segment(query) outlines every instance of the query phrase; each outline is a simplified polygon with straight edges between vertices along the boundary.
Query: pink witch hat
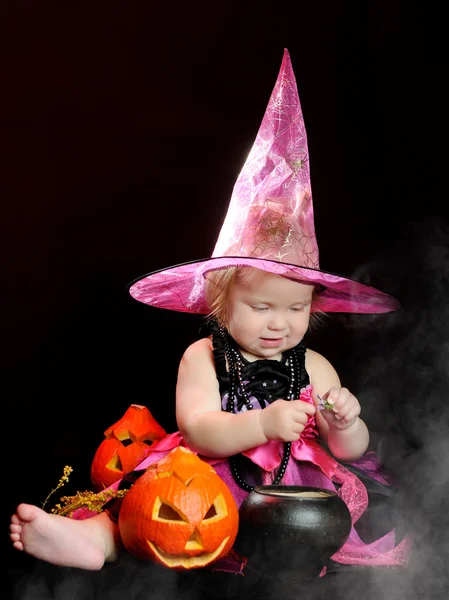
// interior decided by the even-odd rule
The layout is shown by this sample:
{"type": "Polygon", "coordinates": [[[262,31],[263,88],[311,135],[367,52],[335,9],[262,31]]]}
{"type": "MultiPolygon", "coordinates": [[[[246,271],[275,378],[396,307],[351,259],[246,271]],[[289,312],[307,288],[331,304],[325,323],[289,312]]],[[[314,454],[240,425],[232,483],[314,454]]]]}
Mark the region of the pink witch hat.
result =
{"type": "Polygon", "coordinates": [[[253,267],[315,286],[317,291],[311,310],[328,312],[383,313],[400,308],[397,300],[382,291],[348,278],[320,270],[311,191],[307,137],[294,74],[288,50],[285,49],[280,70],[256,139],[234,187],[227,214],[211,257],[175,266],[151,273],[132,282],[129,289],[131,296],[140,302],[161,308],[190,313],[207,314],[209,310],[205,298],[205,281],[209,271],[231,267],[253,267]]]}

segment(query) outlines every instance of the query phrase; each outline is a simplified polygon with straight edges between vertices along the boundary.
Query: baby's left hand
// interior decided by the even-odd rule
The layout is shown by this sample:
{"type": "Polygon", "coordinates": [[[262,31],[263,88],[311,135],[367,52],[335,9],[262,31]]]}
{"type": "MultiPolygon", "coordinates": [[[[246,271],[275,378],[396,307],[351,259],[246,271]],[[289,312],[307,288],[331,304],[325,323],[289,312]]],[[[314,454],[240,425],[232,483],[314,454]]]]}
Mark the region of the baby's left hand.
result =
{"type": "Polygon", "coordinates": [[[353,425],[361,411],[360,405],[356,397],[346,388],[331,387],[323,396],[318,396],[320,403],[316,406],[321,412],[321,414],[330,426],[341,430],[346,429],[353,425]]]}

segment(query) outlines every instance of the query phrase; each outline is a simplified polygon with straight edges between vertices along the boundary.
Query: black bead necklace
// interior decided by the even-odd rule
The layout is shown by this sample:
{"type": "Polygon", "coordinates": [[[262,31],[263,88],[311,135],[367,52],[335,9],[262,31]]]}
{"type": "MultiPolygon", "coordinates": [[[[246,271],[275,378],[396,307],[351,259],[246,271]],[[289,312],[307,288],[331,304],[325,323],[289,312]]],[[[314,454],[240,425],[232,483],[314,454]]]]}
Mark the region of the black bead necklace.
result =
{"type": "MultiPolygon", "coordinates": [[[[244,399],[244,406],[241,410],[252,410],[253,406],[243,381],[242,372],[243,362],[240,353],[230,345],[228,333],[223,327],[220,327],[220,334],[224,342],[224,349],[228,364],[229,374],[229,390],[226,411],[230,413],[234,413],[237,400],[237,388],[244,399]]],[[[290,385],[286,400],[292,400],[299,397],[300,376],[299,373],[299,362],[296,349],[292,348],[289,352],[287,360],[290,370],[290,385]]],[[[280,483],[285,473],[291,453],[291,442],[284,442],[284,454],[277,474],[271,485],[276,485],[280,483]]],[[[240,475],[237,468],[235,457],[229,457],[230,468],[235,481],[244,490],[250,492],[255,488],[247,483],[240,475]]]]}

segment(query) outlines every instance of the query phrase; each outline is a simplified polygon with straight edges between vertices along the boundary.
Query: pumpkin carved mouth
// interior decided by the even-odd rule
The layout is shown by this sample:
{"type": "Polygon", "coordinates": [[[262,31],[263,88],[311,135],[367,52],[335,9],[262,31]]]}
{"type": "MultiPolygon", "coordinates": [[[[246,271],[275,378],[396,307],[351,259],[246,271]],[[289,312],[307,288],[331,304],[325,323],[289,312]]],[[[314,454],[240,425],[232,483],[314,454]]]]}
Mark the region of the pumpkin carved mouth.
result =
{"type": "Polygon", "coordinates": [[[175,569],[180,567],[184,568],[190,568],[206,566],[215,560],[221,554],[229,539],[228,535],[213,553],[205,553],[194,556],[182,553],[177,555],[169,554],[158,547],[153,542],[148,541],[148,544],[152,551],[159,561],[168,567],[175,569]]]}

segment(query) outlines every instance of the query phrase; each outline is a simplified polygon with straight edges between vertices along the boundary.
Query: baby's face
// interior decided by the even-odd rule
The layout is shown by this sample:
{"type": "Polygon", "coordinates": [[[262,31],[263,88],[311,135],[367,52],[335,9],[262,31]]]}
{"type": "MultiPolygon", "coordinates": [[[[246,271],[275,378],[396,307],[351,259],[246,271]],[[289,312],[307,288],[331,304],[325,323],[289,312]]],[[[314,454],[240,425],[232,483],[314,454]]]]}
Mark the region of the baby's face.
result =
{"type": "Polygon", "coordinates": [[[229,332],[243,351],[245,356],[250,360],[256,360],[261,358],[272,359],[280,359],[282,352],[296,346],[302,339],[308,329],[313,287],[295,282],[284,277],[253,269],[249,275],[240,280],[238,278],[230,290],[227,306],[228,321],[227,326],[229,332]]]}

